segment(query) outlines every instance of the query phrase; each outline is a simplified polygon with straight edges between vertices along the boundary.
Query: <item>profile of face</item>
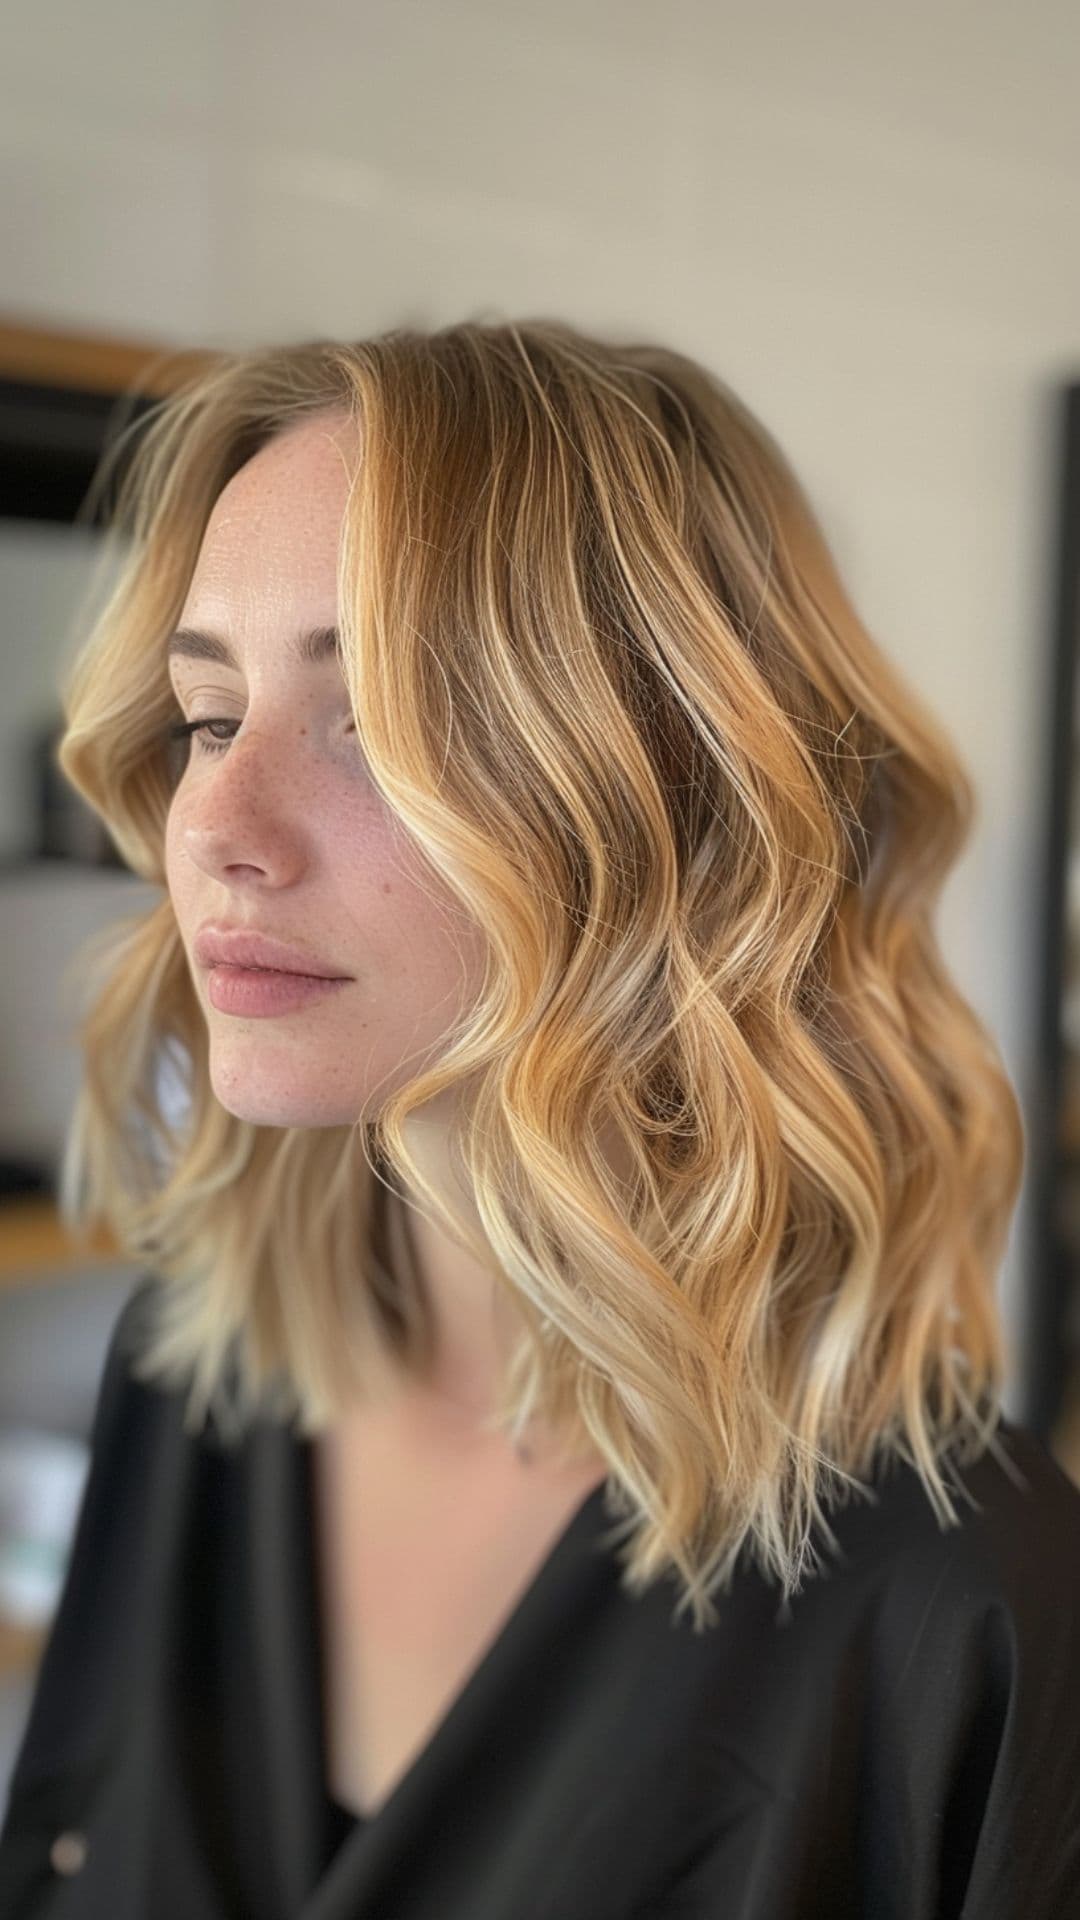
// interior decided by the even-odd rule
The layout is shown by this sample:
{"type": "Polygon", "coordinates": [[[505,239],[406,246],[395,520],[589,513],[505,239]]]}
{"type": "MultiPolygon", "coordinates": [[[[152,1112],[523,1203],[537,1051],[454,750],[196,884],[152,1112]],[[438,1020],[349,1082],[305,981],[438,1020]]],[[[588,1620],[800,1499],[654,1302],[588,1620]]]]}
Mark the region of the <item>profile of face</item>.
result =
{"type": "Polygon", "coordinates": [[[221,1105],[239,1118],[274,1127],[323,1127],[372,1120],[387,1097],[439,1056],[439,1041],[479,984],[480,936],[437,884],[371,779],[359,744],[341,664],[332,651],[311,662],[295,651],[297,636],[336,626],[339,541],[355,444],[348,416],[329,411],[292,426],[264,446],[224,487],[211,513],[177,627],[225,644],[232,662],[180,652],[170,658],[169,674],[185,720],[215,723],[192,735],[166,820],[166,883],[207,1027],[211,1081],[221,1105]],[[240,976],[203,964],[196,943],[206,924],[263,934],[294,948],[339,984],[305,995],[284,975],[240,976]]]}

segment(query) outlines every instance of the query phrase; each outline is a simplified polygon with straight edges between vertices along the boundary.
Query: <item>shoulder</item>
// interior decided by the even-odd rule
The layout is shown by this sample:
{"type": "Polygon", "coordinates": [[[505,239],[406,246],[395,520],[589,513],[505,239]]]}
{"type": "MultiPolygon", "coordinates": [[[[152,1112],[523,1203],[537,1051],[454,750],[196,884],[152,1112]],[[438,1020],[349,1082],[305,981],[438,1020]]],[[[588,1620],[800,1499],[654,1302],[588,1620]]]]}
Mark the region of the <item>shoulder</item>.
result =
{"type": "Polygon", "coordinates": [[[144,1274],[137,1278],[112,1327],[98,1383],[90,1438],[91,1456],[91,1477],[101,1470],[102,1457],[128,1444],[128,1430],[134,1426],[146,1431],[163,1431],[175,1422],[180,1395],[141,1380],[137,1368],[160,1303],[161,1287],[156,1275],[144,1274]]]}
{"type": "Polygon", "coordinates": [[[939,1513],[919,1472],[908,1462],[891,1458],[872,1476],[865,1495],[845,1506],[834,1521],[842,1559],[871,1577],[920,1577],[935,1571],[946,1574],[975,1601],[1030,1602],[1033,1587],[1045,1588],[1050,1598],[1076,1591],[1080,1581],[1080,1489],[1037,1436],[1022,1426],[1002,1417],[978,1458],[963,1462],[955,1451],[938,1463],[956,1515],[955,1520],[939,1513]]]}
{"type": "MultiPolygon", "coordinates": [[[[146,1272],[137,1277],[111,1331],[99,1383],[92,1439],[94,1453],[107,1447],[111,1433],[134,1422],[175,1445],[182,1442],[189,1452],[206,1455],[229,1451],[229,1434],[220,1424],[213,1407],[194,1411],[191,1368],[172,1359],[163,1373],[161,1355],[173,1345],[169,1336],[170,1288],[156,1272],[146,1272]],[[147,1364],[151,1348],[155,1351],[153,1368],[147,1364]]],[[[231,1370],[236,1364],[234,1352],[225,1363],[231,1370]]]]}
{"type": "Polygon", "coordinates": [[[957,1530],[957,1558],[965,1576],[989,1596],[1002,1600],[1031,1596],[1032,1586],[1043,1587],[1056,1604],[1071,1599],[1080,1589],[1080,1489],[1035,1434],[1007,1420],[996,1429],[997,1451],[984,1453],[976,1463],[958,1471],[960,1526],[957,1530]]]}
{"type": "Polygon", "coordinates": [[[133,1359],[137,1357],[152,1326],[162,1295],[161,1281],[154,1273],[143,1273],[137,1277],[114,1323],[107,1347],[101,1384],[127,1376],[133,1359]]]}
{"type": "Polygon", "coordinates": [[[963,1465],[955,1458],[939,1463],[957,1516],[954,1523],[940,1518],[918,1471],[905,1461],[892,1460],[872,1477],[868,1498],[853,1498],[830,1516],[836,1550],[823,1549],[822,1578],[810,1581],[805,1593],[819,1589],[807,1613],[819,1630],[827,1620],[843,1640],[866,1633],[875,1667],[891,1698],[900,1677],[943,1710],[950,1700],[965,1706],[994,1697],[1003,1716],[1013,1709],[1016,1732],[1025,1727],[1038,1745],[1056,1724],[1080,1767],[1080,1724],[1061,1725],[1063,1705],[1080,1697],[1080,1490],[1035,1434],[1002,1418],[987,1449],[963,1465]]]}
{"type": "Polygon", "coordinates": [[[1028,1920],[1064,1920],[1080,1882],[1080,1535],[1080,1490],[1033,1432],[1001,1419],[986,1450],[972,1461],[940,1463],[958,1519],[944,1525],[916,1468],[895,1459],[872,1477],[872,1498],[852,1499],[830,1517],[838,1550],[823,1553],[823,1576],[804,1587],[803,1633],[795,1641],[804,1667],[825,1678],[831,1730],[853,1701],[860,1720],[862,1786],[880,1817],[891,1807],[907,1825],[894,1841],[899,1856],[950,1894],[935,1913],[1025,1914],[1028,1920]]]}

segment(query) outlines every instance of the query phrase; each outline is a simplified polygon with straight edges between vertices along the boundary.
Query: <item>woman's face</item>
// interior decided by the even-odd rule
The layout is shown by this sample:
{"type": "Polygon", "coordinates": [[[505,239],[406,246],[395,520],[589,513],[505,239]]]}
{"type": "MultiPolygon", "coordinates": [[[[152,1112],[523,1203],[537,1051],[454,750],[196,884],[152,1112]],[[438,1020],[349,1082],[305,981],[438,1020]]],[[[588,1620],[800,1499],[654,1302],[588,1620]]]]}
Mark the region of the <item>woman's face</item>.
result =
{"type": "Polygon", "coordinates": [[[174,654],[170,676],[185,719],[220,722],[179,749],[187,758],[167,816],[166,882],[208,1028],[211,1082],[222,1105],[237,1117],[268,1126],[331,1126],[373,1119],[386,1097],[439,1054],[439,1041],[478,983],[481,948],[477,934],[438,889],[366,772],[340,664],[331,652],[313,665],[292,651],[298,636],[337,624],[336,579],[339,538],[355,441],[346,415],[328,412],[291,428],[261,449],[227,484],[213,508],[178,625],[226,644],[236,662],[174,654]],[[195,940],[206,923],[254,931],[287,943],[343,983],[284,1009],[258,1015],[225,1005],[226,975],[200,962],[195,940]]]}

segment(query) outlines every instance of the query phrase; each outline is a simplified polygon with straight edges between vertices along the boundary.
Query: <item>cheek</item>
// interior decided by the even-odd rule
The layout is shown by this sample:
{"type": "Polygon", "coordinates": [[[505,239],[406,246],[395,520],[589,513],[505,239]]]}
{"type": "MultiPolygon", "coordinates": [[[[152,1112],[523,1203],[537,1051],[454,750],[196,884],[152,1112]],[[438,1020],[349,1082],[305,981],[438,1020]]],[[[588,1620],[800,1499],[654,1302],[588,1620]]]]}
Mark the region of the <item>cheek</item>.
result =
{"type": "Polygon", "coordinates": [[[163,839],[163,862],[165,891],[184,946],[189,952],[198,925],[213,911],[220,911],[223,901],[222,890],[190,855],[183,841],[183,804],[174,798],[166,818],[163,839]]]}
{"type": "Polygon", "coordinates": [[[163,851],[166,882],[171,895],[190,883],[192,872],[192,863],[185,853],[183,842],[183,808],[180,799],[175,797],[166,816],[163,851]]]}
{"type": "Polygon", "coordinates": [[[335,891],[354,930],[357,950],[374,963],[390,990],[398,989],[420,1007],[456,1000],[461,991],[474,991],[486,943],[437,875],[430,870],[416,849],[394,832],[393,823],[383,820],[376,826],[369,821],[360,843],[340,850],[335,866],[335,891]]]}
{"type": "Polygon", "coordinates": [[[178,842],[175,799],[170,805],[165,824],[163,854],[166,887],[170,895],[174,895],[178,874],[177,846],[178,842]]]}

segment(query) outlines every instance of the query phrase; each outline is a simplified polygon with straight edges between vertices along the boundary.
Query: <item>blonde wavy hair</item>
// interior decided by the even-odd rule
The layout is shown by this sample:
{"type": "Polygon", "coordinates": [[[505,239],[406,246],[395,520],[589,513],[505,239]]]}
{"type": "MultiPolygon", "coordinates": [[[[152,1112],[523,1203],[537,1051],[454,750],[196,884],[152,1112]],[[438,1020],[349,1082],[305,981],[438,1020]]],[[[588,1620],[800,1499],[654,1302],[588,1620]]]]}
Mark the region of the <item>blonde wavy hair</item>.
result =
{"type": "Polygon", "coordinates": [[[798,480],[766,428],[715,375],[676,350],[595,338],[556,321],[399,328],[351,343],[319,340],[206,356],[113,442],[98,475],[101,490],[122,466],[106,543],[124,542],[116,584],[66,671],[60,765],[138,877],[164,887],[165,820],[177,779],[167,731],[180,716],[164,659],[214,501],[226,482],[272,435],[312,413],[343,408],[362,430],[338,558],[341,643],[352,710],[371,779],[490,945],[485,989],[439,1058],[367,1123],[320,1129],[258,1127],[224,1111],[209,1084],[206,1033],[169,899],[113,928],[89,960],[94,991],[78,1028],[85,1070],[61,1169],[61,1210],[76,1237],[102,1225],[162,1283],[139,1377],[188,1386],[187,1428],[213,1414],[235,1434],[259,1411],[319,1433],[356,1392],[373,1342],[420,1378],[432,1351],[425,1302],[408,1271],[386,1271],[377,1198],[397,1171],[496,1272],[524,1323],[491,1428],[516,1433],[535,1410],[566,1437],[567,1455],[597,1447],[609,1463],[608,1498],[632,1536],[622,1581],[635,1594],[672,1568],[700,1631],[744,1550],[788,1597],[821,1562],[813,1531],[890,1455],[915,1465],[942,1526],[958,1520],[941,1466],[996,1446],[1007,1360],[994,1283],[1021,1177],[1025,1143],[1019,1105],[992,1038],[947,972],[930,922],[942,884],[971,831],[974,786],[951,741],[866,632],[798,480]],[[401,1132],[410,1111],[467,1076],[476,1093],[458,1139],[489,1245],[431,1196],[401,1132]],[[597,1144],[612,1124],[631,1155],[631,1184],[616,1186],[597,1144]],[[183,1070],[183,1116],[163,1111],[162,1069],[183,1070]]]}

